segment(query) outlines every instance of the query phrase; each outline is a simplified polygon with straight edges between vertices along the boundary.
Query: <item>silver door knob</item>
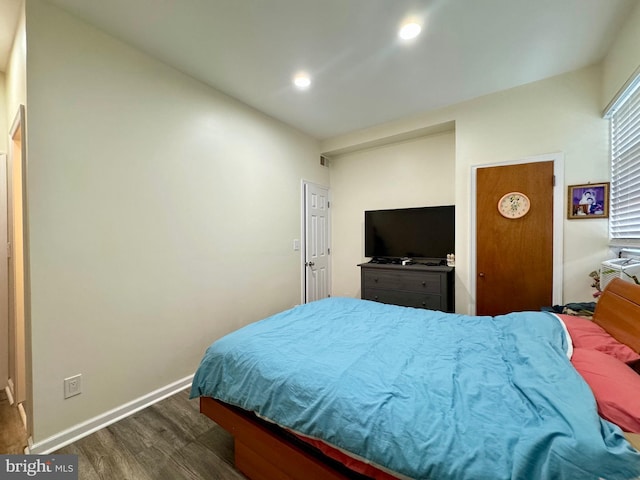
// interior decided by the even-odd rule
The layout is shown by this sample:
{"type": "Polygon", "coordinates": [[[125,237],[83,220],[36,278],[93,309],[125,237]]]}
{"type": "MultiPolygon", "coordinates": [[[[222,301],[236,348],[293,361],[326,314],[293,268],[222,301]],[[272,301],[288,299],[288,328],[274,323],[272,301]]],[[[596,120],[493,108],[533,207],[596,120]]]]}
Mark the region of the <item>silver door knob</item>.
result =
{"type": "Polygon", "coordinates": [[[312,267],[316,264],[313,262],[306,262],[306,266],[312,267]]]}

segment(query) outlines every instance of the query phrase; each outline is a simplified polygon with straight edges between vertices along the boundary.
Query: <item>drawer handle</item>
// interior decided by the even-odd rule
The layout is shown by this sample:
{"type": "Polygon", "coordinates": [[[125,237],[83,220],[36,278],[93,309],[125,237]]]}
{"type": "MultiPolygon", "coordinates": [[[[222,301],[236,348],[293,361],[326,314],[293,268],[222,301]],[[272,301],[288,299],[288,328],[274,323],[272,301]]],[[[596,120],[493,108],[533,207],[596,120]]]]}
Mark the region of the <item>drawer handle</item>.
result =
{"type": "Polygon", "coordinates": [[[377,283],[379,279],[376,277],[372,280],[375,280],[373,281],[377,283]]]}
{"type": "Polygon", "coordinates": [[[426,281],[422,281],[422,286],[426,286],[426,281]]]}

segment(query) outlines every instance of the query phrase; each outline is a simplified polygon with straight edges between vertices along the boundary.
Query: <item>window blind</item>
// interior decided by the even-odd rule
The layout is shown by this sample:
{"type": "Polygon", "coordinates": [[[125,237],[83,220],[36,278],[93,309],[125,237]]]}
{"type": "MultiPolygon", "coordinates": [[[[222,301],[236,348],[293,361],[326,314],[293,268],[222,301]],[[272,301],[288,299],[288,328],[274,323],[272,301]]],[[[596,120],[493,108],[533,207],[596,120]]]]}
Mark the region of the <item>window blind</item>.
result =
{"type": "Polygon", "coordinates": [[[611,168],[610,219],[609,223],[610,237],[613,244],[627,244],[640,242],[640,89],[637,82],[633,82],[631,90],[618,104],[611,116],[611,168]]]}

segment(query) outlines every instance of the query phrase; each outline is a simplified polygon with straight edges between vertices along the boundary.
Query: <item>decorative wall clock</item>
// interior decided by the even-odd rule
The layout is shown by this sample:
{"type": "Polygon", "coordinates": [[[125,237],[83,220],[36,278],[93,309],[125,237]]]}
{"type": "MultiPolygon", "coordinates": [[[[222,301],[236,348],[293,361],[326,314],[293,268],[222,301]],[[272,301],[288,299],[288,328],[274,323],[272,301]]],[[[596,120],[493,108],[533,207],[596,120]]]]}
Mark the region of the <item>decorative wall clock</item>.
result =
{"type": "Polygon", "coordinates": [[[524,193],[518,192],[511,192],[502,196],[498,203],[498,210],[505,218],[512,219],[520,218],[528,213],[531,204],[529,198],[524,193]]]}

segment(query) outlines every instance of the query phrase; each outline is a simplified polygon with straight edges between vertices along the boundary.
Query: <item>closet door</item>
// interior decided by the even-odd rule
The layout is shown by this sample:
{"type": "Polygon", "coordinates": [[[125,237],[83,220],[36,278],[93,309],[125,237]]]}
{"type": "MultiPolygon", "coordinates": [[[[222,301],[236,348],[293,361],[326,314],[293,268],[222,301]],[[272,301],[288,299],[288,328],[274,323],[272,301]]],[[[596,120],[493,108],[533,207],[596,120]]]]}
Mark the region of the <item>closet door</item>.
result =
{"type": "Polygon", "coordinates": [[[476,314],[481,315],[497,315],[513,311],[540,310],[541,306],[552,306],[553,280],[553,188],[554,161],[545,161],[483,168],[477,169],[476,186],[477,203],[476,224],[476,314]],[[507,218],[498,211],[498,201],[509,192],[524,193],[530,199],[530,209],[524,216],[517,218],[507,218]]]}

